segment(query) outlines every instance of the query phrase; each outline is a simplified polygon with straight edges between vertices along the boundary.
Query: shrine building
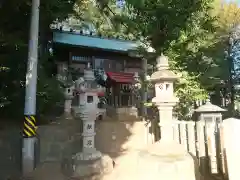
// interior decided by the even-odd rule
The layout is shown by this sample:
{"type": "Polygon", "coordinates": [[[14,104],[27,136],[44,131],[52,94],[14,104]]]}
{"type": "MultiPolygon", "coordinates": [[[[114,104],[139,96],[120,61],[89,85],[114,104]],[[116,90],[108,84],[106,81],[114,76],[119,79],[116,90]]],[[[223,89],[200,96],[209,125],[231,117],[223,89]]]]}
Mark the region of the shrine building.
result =
{"type": "Polygon", "coordinates": [[[132,106],[135,104],[133,95],[132,90],[134,82],[134,75],[137,71],[140,75],[142,64],[141,58],[131,55],[132,50],[133,51],[140,46],[135,42],[108,38],[96,36],[89,33],[86,35],[81,32],[66,31],[61,29],[53,29],[52,37],[55,61],[57,62],[58,74],[63,74],[67,70],[71,69],[73,80],[75,80],[83,76],[83,71],[90,62],[92,68],[95,69],[103,70],[107,77],[106,93],[104,95],[106,98],[108,106],[116,108],[127,108],[132,106]]]}

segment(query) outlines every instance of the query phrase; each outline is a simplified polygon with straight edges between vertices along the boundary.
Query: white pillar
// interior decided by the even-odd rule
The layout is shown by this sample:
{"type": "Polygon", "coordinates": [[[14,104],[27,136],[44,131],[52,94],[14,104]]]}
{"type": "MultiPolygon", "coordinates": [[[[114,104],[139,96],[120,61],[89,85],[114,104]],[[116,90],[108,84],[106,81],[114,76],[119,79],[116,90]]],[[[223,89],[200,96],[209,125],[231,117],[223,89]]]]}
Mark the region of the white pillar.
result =
{"type": "Polygon", "coordinates": [[[83,139],[83,143],[82,152],[77,154],[78,158],[78,160],[92,160],[97,159],[101,157],[101,153],[95,149],[95,134],[96,136],[95,128],[95,124],[96,114],[92,112],[95,112],[82,107],[81,117],[80,115],[82,122],[83,120],[83,131],[82,135],[83,139]]]}
{"type": "Polygon", "coordinates": [[[161,141],[167,141],[167,142],[175,140],[174,139],[174,133],[172,123],[173,125],[172,115],[172,111],[173,107],[170,105],[166,103],[166,105],[162,104],[163,105],[158,105],[159,115],[160,122],[159,124],[161,128],[161,141]]]}

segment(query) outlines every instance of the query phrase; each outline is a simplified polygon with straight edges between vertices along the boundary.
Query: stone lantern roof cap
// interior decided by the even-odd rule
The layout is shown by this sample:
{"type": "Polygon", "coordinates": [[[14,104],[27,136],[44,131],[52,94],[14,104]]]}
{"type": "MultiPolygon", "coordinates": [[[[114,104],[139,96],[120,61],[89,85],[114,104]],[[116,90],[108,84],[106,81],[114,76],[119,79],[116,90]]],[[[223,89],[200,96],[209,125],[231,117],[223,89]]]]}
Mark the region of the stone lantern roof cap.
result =
{"type": "Polygon", "coordinates": [[[216,105],[214,105],[209,101],[211,100],[207,100],[206,104],[201,106],[195,110],[195,112],[204,113],[204,112],[208,113],[213,112],[217,113],[218,112],[222,112],[226,111],[226,110],[216,105]]]}
{"type": "Polygon", "coordinates": [[[167,80],[176,80],[180,77],[173,72],[174,71],[169,70],[169,68],[168,57],[163,55],[162,53],[161,56],[158,57],[156,61],[157,61],[157,67],[158,71],[154,72],[151,76],[150,80],[152,81],[167,80]]]}

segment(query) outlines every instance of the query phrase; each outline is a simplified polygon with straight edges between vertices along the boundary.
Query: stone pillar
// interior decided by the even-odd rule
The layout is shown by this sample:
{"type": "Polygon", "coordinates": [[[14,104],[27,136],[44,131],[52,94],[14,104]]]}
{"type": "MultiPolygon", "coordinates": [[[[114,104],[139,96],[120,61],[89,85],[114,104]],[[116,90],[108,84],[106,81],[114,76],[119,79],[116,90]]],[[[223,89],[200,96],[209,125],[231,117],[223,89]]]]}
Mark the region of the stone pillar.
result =
{"type": "Polygon", "coordinates": [[[239,175],[240,167],[239,169],[240,155],[240,146],[239,142],[240,130],[239,132],[240,124],[240,119],[230,118],[223,120],[224,131],[223,135],[224,143],[224,149],[223,153],[225,157],[226,167],[228,168],[226,168],[228,172],[227,173],[228,179],[226,176],[226,179],[233,180],[237,180],[239,179],[239,175]]]}
{"type": "Polygon", "coordinates": [[[101,175],[113,168],[113,164],[111,158],[102,155],[101,152],[96,150],[94,141],[96,132],[95,131],[95,121],[99,113],[99,110],[97,106],[99,102],[98,94],[99,90],[95,81],[94,73],[92,69],[91,69],[88,64],[88,68],[84,70],[84,81],[82,81],[78,89],[80,100],[79,106],[76,110],[76,116],[82,120],[83,128],[82,139],[83,137],[83,144],[82,151],[76,154],[73,158],[73,168],[74,172],[73,176],[83,178],[87,176],[90,177],[94,175],[101,175]]]}

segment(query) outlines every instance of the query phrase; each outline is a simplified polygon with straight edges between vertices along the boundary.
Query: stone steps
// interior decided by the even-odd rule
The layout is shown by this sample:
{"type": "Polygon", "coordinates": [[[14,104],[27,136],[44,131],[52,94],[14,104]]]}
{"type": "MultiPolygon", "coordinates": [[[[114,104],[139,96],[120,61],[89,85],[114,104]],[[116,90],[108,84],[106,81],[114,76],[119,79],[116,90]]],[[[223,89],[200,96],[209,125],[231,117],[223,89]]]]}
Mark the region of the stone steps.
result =
{"type": "Polygon", "coordinates": [[[124,121],[102,121],[97,123],[96,124],[96,148],[102,152],[106,154],[108,154],[113,158],[117,157],[118,155],[134,149],[140,149],[145,147],[146,146],[145,139],[145,134],[146,128],[144,124],[144,122],[124,121]]]}

